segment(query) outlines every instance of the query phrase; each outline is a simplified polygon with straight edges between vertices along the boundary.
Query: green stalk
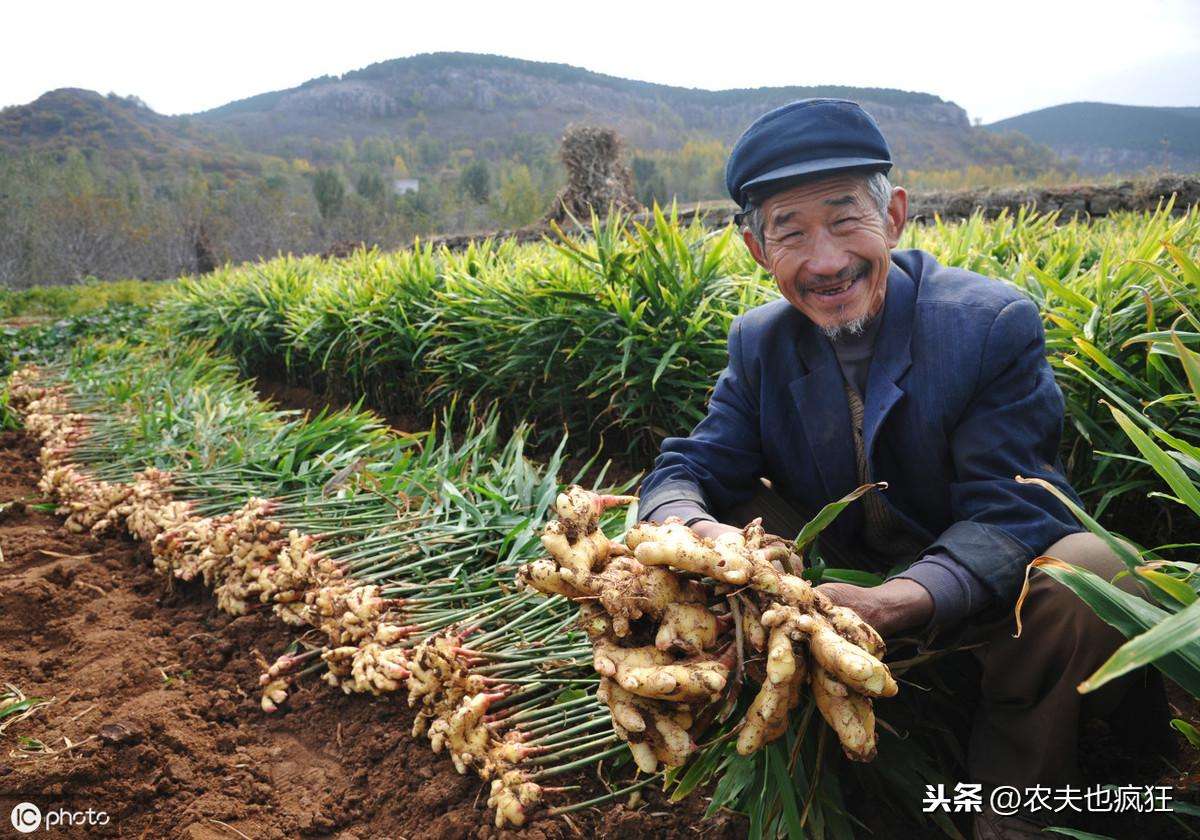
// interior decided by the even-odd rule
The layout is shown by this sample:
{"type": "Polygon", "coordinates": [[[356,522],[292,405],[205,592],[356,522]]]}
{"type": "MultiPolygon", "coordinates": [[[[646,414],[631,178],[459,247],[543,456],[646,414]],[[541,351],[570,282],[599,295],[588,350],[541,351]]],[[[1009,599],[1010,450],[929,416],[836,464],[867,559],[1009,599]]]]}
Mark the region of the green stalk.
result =
{"type": "MultiPolygon", "coordinates": [[[[641,781],[604,795],[582,802],[574,803],[568,806],[561,806],[550,809],[546,812],[550,816],[556,816],[570,813],[597,806],[634,792],[648,785],[652,782],[659,781],[663,778],[661,773],[650,776],[641,781]]],[[[612,752],[605,754],[606,758],[612,752]]],[[[539,773],[539,779],[543,777],[539,773]]]]}
{"type": "MultiPolygon", "coordinates": [[[[609,749],[559,766],[541,770],[529,776],[530,780],[535,782],[562,774],[583,767],[592,766],[607,758],[614,756],[628,749],[622,742],[609,749]]],[[[609,796],[595,801],[608,801],[609,796]]],[[[586,807],[592,803],[587,803],[579,807],[586,807]]]]}

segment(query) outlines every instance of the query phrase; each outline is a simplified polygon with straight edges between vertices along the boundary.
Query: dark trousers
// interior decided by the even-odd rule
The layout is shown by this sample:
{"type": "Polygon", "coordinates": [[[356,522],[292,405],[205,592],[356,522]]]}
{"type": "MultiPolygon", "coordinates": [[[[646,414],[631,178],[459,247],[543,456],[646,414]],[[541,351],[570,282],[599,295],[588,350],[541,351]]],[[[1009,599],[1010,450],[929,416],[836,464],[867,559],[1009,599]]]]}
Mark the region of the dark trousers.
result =
{"type": "MultiPolygon", "coordinates": [[[[969,619],[944,639],[936,638],[933,647],[979,645],[970,651],[981,667],[978,706],[972,723],[967,752],[970,779],[986,786],[1009,785],[1022,789],[1037,784],[1054,787],[1082,784],[1077,752],[1082,721],[1090,717],[1110,718],[1123,701],[1136,703],[1140,724],[1163,728],[1154,734],[1160,739],[1166,736],[1167,708],[1162,680],[1157,670],[1143,667],[1085,695],[1075,687],[1094,672],[1126,639],[1103,621],[1074,593],[1038,569],[1031,571],[1029,591],[1021,610],[1022,632],[1018,638],[1012,609],[984,620],[969,619]]],[[[760,516],[766,531],[790,539],[809,519],[770,490],[765,490],[749,502],[725,513],[722,519],[739,526],[760,516]]],[[[1126,566],[1095,534],[1075,533],[1052,545],[1043,553],[1088,570],[1110,581],[1126,566]]],[[[1121,589],[1144,596],[1130,575],[1113,582],[1121,589]]],[[[853,567],[852,558],[827,556],[830,565],[853,567]]]]}

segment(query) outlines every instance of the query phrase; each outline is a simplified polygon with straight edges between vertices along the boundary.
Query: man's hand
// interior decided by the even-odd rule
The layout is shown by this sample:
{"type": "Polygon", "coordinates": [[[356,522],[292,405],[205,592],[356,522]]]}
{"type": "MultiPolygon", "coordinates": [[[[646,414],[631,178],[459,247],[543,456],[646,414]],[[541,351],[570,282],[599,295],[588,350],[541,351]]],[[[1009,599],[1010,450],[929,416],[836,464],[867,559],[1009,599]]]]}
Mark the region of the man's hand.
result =
{"type": "MultiPolygon", "coordinates": [[[[845,583],[826,583],[815,587],[835,604],[853,609],[883,637],[924,625],[932,618],[934,603],[927,589],[915,581],[903,578],[895,578],[875,587],[862,587],[845,583]]],[[[741,528],[710,520],[698,520],[690,526],[692,531],[702,538],[715,539],[725,533],[742,533],[741,528]]],[[[768,542],[776,541],[790,545],[790,541],[768,534],[768,542]]],[[[799,570],[801,566],[799,558],[792,554],[793,569],[799,570]]]]}
{"type": "Polygon", "coordinates": [[[701,519],[695,522],[690,526],[691,530],[700,537],[714,540],[721,535],[725,533],[741,533],[742,529],[737,527],[714,521],[701,519]]]}
{"type": "Polygon", "coordinates": [[[934,604],[929,592],[920,584],[915,581],[903,578],[894,578],[878,586],[863,587],[845,583],[826,583],[815,587],[835,604],[853,609],[884,638],[906,630],[926,624],[933,615],[934,604]]]}

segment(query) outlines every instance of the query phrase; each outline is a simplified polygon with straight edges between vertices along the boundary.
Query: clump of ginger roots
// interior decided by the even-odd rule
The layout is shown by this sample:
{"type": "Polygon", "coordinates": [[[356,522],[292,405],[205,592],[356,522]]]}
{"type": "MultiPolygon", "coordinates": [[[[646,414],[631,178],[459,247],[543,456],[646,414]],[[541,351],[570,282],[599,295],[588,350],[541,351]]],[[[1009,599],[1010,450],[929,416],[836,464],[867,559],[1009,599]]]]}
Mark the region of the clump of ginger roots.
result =
{"type": "MultiPolygon", "coordinates": [[[[550,557],[525,566],[519,577],[525,585],[580,601],[600,680],[597,696],[610,708],[615,731],[627,742],[640,769],[682,765],[695,747],[693,733],[708,724],[735,684],[734,669],[761,675],[761,686],[739,735],[738,749],[746,753],[781,735],[806,685],[852,759],[869,760],[875,753],[871,697],[893,695],[897,687],[881,661],[884,643],[854,612],[836,607],[781,564],[787,548],[770,544],[757,524],[713,542],[699,539],[679,521],[635,526],[621,544],[608,540],[598,526],[603,511],[633,498],[598,495],[573,486],[556,499],[556,516],[541,536],[550,557]]],[[[37,372],[19,372],[10,379],[10,404],[22,411],[27,429],[41,438],[42,490],[57,500],[70,528],[100,532],[121,527],[151,544],[156,569],[172,578],[201,579],[216,590],[221,609],[241,614],[254,602],[268,604],[289,624],[314,626],[325,634],[329,646],[317,649],[328,668],[324,679],[346,691],[385,693],[404,687],[419,711],[413,734],[428,734],[435,750],[447,749],[460,773],[470,768],[493,782],[488,804],[496,809],[496,826],[521,825],[545,791],[516,768],[528,752],[516,731],[500,739],[486,721],[488,706],[503,695],[470,670],[471,661],[452,634],[437,635],[412,648],[398,644],[413,630],[402,623],[402,602],[382,597],[377,587],[344,577],[342,567],[313,550],[316,538],[287,530],[271,516],[272,502],[257,498],[225,516],[199,517],[188,503],[171,500],[171,475],[150,468],[127,483],[99,481],[71,462],[71,450],[87,435],[89,417],[71,412],[62,389],[39,386],[37,372]]],[[[286,700],[300,656],[285,656],[264,666],[262,707],[269,712],[286,700]]]]}
{"type": "Polygon", "coordinates": [[[787,566],[790,547],[769,537],[757,522],[713,540],[702,539],[678,519],[636,525],[626,533],[623,544],[610,541],[598,527],[603,510],[631,501],[630,497],[604,496],[573,485],[556,500],[557,520],[547,525],[541,540],[551,557],[525,565],[517,577],[523,585],[579,601],[583,624],[593,642],[594,666],[601,678],[597,697],[610,708],[615,732],[628,743],[638,768],[648,772],[682,765],[695,747],[695,732],[712,720],[738,681],[730,676],[737,662],[761,685],[740,727],[737,750],[747,755],[786,732],[789,713],[800,703],[807,688],[850,759],[869,762],[876,753],[872,698],[893,696],[898,688],[882,658],[885,646],[877,633],[851,610],[836,606],[787,566]]]}

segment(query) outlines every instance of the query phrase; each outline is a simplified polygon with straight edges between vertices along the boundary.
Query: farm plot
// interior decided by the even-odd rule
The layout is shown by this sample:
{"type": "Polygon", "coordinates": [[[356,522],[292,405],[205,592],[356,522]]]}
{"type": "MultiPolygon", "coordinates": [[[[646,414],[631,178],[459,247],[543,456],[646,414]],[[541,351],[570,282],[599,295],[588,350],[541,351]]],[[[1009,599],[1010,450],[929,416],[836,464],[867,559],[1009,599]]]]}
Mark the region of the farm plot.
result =
{"type": "MultiPolygon", "coordinates": [[[[944,684],[960,676],[950,661],[887,655],[868,627],[813,597],[812,582],[862,571],[792,566],[786,547],[763,545],[751,530],[729,545],[702,545],[679,533],[637,530],[624,485],[566,488],[597,465],[565,475],[563,427],[594,443],[598,416],[620,452],[637,453],[702,411],[731,316],[770,292],[729,247],[730,231],[710,235],[660,219],[651,230],[596,226],[594,240],[527,247],[491,243],[462,258],[423,250],[388,258],[362,253],[343,263],[280,260],[248,274],[187,283],[159,312],[202,344],[147,334],[80,342],[68,355],[49,352],[11,377],[10,412],[41,439],[41,490],[58,501],[68,533],[128,534],[142,543],[156,572],[177,591],[211,590],[221,612],[274,626],[260,653],[255,714],[282,718],[318,702],[321,682],[405,713],[405,725],[471,779],[496,828],[576,824],[582,814],[664,794],[695,810],[698,792],[708,799],[706,829],[728,830],[727,811],[743,814],[751,835],[854,836],[866,829],[954,836],[953,821],[920,814],[922,788],[958,779],[954,729],[970,711],[944,684]],[[392,399],[388,378],[439,420],[429,432],[394,434],[362,412],[280,413],[258,401],[223,351],[246,373],[265,367],[336,394],[392,399]],[[525,456],[535,440],[549,458],[539,465],[525,456]]],[[[943,259],[1021,282],[1046,312],[1051,357],[1069,402],[1071,469],[1099,522],[1080,511],[1089,528],[1135,537],[1129,572],[1146,581],[1157,603],[1121,628],[1139,640],[1108,673],[1153,661],[1190,694],[1200,691],[1192,641],[1175,629],[1192,622],[1197,584],[1186,546],[1196,529],[1197,291],[1196,214],[1173,220],[1164,214],[1116,220],[1107,231],[1073,228],[1084,247],[1044,219],[1009,219],[924,232],[943,259]]],[[[1063,576],[1102,615],[1119,609],[1109,588],[1063,576]]],[[[1137,831],[1177,830],[1178,813],[1137,831]]],[[[1099,768],[1102,778],[1118,782],[1119,763],[1099,768]]],[[[1180,741],[1195,721],[1180,707],[1180,741]]],[[[821,523],[817,521],[795,548],[802,554],[821,523]]]]}

